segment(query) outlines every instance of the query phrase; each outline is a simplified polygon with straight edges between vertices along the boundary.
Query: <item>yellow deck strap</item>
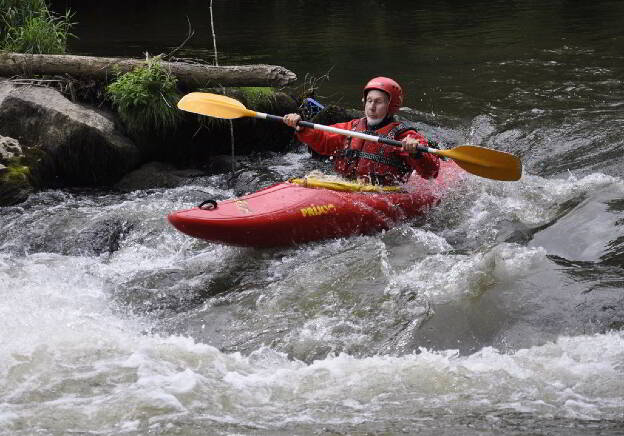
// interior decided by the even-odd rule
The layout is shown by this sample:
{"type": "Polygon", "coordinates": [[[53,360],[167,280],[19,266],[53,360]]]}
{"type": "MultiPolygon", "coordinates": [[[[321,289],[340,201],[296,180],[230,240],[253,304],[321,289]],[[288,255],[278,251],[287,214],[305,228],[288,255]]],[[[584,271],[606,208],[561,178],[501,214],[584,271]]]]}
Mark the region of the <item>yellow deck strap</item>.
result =
{"type": "Polygon", "coordinates": [[[379,193],[386,192],[399,192],[403,191],[403,188],[399,186],[384,186],[368,184],[362,184],[354,182],[342,181],[332,181],[306,177],[307,178],[297,178],[289,179],[289,182],[305,187],[312,188],[320,188],[338,191],[355,192],[375,192],[379,193]]]}

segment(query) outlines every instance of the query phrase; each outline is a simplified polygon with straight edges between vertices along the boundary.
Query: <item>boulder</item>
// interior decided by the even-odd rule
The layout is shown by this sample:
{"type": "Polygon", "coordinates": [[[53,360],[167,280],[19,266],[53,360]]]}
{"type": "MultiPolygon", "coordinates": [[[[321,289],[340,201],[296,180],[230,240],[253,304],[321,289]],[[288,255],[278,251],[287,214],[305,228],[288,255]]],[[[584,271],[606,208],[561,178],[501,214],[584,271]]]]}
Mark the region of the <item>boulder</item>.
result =
{"type": "Polygon", "coordinates": [[[140,164],[140,153],[138,148],[117,129],[112,116],[100,110],[73,103],[56,90],[50,88],[29,86],[15,86],[8,81],[0,82],[0,134],[16,138],[25,149],[36,149],[38,158],[32,162],[31,171],[40,188],[67,186],[103,186],[112,185],[122,176],[140,164]]]}

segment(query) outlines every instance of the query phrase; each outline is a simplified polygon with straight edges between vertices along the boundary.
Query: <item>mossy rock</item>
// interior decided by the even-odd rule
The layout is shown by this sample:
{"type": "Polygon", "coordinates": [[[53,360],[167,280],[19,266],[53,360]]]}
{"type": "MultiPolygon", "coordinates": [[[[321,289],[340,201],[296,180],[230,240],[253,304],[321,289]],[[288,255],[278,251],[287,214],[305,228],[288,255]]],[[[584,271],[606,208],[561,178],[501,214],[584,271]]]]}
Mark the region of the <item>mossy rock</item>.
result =
{"type": "Polygon", "coordinates": [[[236,89],[241,95],[246,102],[246,106],[250,108],[256,108],[257,111],[261,107],[271,108],[276,101],[276,96],[277,94],[274,88],[268,87],[241,87],[236,89]]]}
{"type": "MultiPolygon", "coordinates": [[[[201,89],[200,92],[212,93],[214,94],[225,95],[239,101],[249,109],[262,112],[279,111],[280,106],[284,104],[284,94],[271,87],[230,87],[228,88],[211,88],[201,89]]],[[[287,96],[294,103],[294,99],[287,96]]]]}
{"type": "Polygon", "coordinates": [[[29,195],[34,191],[30,179],[30,167],[17,164],[11,164],[5,168],[0,175],[0,206],[11,206],[25,201],[29,195]]]}

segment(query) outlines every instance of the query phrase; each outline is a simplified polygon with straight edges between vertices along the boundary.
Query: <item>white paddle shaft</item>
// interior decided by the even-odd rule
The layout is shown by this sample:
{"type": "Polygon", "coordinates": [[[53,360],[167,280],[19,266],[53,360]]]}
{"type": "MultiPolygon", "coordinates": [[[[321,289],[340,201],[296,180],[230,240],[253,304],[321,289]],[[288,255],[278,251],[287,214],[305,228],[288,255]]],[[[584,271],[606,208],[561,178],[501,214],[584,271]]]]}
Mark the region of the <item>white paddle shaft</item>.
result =
{"type": "MultiPolygon", "coordinates": [[[[354,137],[373,142],[378,142],[401,147],[403,143],[399,141],[368,134],[361,132],[347,130],[325,125],[312,123],[305,121],[299,121],[298,125],[302,127],[330,132],[350,137],[354,137]]],[[[269,119],[277,121],[283,121],[282,117],[259,112],[255,112],[255,117],[263,119],[269,119]]],[[[418,147],[416,151],[438,154],[439,150],[428,147],[418,147]]]]}

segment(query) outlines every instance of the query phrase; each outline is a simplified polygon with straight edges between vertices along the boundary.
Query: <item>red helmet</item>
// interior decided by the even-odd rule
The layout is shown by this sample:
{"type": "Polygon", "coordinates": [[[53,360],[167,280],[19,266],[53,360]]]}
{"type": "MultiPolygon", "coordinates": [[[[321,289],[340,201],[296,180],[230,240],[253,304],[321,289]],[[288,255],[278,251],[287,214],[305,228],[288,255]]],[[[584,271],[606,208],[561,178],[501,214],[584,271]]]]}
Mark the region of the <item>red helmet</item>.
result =
{"type": "Polygon", "coordinates": [[[391,115],[397,112],[402,104],[403,100],[403,93],[402,89],[398,83],[392,79],[385,77],[376,77],[369,81],[364,88],[363,93],[365,99],[368,91],[375,89],[385,92],[389,96],[390,100],[388,110],[388,114],[391,115]]]}

